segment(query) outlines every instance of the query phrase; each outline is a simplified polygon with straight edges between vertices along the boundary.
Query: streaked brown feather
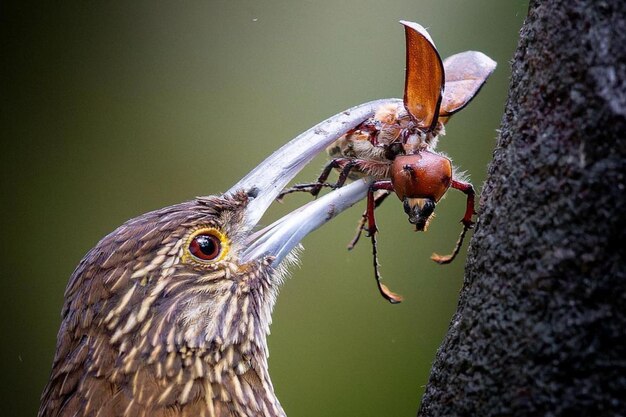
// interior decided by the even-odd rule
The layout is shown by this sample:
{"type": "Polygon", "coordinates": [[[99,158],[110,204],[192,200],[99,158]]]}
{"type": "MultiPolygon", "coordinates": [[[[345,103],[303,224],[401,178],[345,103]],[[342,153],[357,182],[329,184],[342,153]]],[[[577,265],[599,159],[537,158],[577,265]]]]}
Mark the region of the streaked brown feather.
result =
{"type": "Polygon", "coordinates": [[[39,416],[211,416],[284,415],[269,379],[266,342],[277,285],[268,263],[261,262],[243,267],[236,263],[236,250],[243,236],[238,228],[248,198],[244,194],[225,199],[214,197],[202,198],[149,213],[129,221],[100,241],[81,261],[69,280],[50,380],[43,393],[39,416]],[[231,240],[232,256],[207,269],[182,261],[184,238],[197,226],[211,226],[219,229],[231,240]]]}

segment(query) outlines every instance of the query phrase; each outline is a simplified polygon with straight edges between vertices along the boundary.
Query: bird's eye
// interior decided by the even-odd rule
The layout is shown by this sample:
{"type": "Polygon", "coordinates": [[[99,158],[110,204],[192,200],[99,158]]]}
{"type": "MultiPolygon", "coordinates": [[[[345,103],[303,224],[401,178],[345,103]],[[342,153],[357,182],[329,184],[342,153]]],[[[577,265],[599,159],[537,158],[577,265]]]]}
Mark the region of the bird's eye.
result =
{"type": "Polygon", "coordinates": [[[221,240],[216,236],[209,233],[195,235],[189,245],[189,252],[194,256],[200,259],[209,261],[217,259],[221,252],[221,240]]]}
{"type": "Polygon", "coordinates": [[[183,261],[187,261],[203,265],[211,264],[220,261],[225,258],[229,250],[229,239],[219,230],[213,227],[201,227],[193,231],[187,239],[186,249],[183,257],[183,261]]]}

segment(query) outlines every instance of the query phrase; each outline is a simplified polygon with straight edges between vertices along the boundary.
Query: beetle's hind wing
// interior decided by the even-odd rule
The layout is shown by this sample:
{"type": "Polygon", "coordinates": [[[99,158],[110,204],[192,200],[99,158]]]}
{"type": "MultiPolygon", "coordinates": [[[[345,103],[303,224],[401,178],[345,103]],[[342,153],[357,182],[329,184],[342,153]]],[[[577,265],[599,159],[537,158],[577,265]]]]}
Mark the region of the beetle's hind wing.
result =
{"type": "Polygon", "coordinates": [[[450,116],[463,108],[474,98],[496,67],[496,62],[481,52],[475,51],[467,51],[450,56],[443,61],[445,72],[445,88],[442,100],[440,112],[441,121],[445,123],[450,116]]]}

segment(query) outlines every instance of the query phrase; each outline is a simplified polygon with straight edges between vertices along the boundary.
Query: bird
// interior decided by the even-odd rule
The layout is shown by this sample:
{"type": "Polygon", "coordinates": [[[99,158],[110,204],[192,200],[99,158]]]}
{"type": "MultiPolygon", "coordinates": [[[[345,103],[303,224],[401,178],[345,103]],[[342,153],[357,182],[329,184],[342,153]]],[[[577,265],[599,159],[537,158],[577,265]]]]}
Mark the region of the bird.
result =
{"type": "Polygon", "coordinates": [[[293,211],[265,228],[257,229],[261,217],[287,183],[316,155],[346,132],[371,116],[380,105],[394,100],[388,99],[362,104],[333,116],[310,129],[280,148],[224,193],[202,197],[147,213],[128,221],[105,237],[80,261],[67,283],[51,373],[41,397],[38,417],[189,416],[284,416],[285,412],[275,394],[269,373],[267,337],[272,319],[272,309],[289,268],[295,262],[302,238],[365,196],[369,185],[367,178],[334,191],[293,211]]]}

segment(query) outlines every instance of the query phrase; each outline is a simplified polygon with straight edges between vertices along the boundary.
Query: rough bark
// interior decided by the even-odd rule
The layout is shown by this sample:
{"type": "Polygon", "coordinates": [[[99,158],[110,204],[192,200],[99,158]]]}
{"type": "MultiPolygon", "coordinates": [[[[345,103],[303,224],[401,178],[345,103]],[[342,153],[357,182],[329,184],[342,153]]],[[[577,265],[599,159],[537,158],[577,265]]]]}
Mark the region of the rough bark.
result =
{"type": "Polygon", "coordinates": [[[626,415],[626,203],[625,199],[626,151],[626,3],[622,0],[532,0],[514,60],[510,92],[494,157],[481,197],[480,218],[471,244],[459,304],[446,337],[437,354],[419,413],[423,416],[565,416],[603,416],[626,415]]]}

